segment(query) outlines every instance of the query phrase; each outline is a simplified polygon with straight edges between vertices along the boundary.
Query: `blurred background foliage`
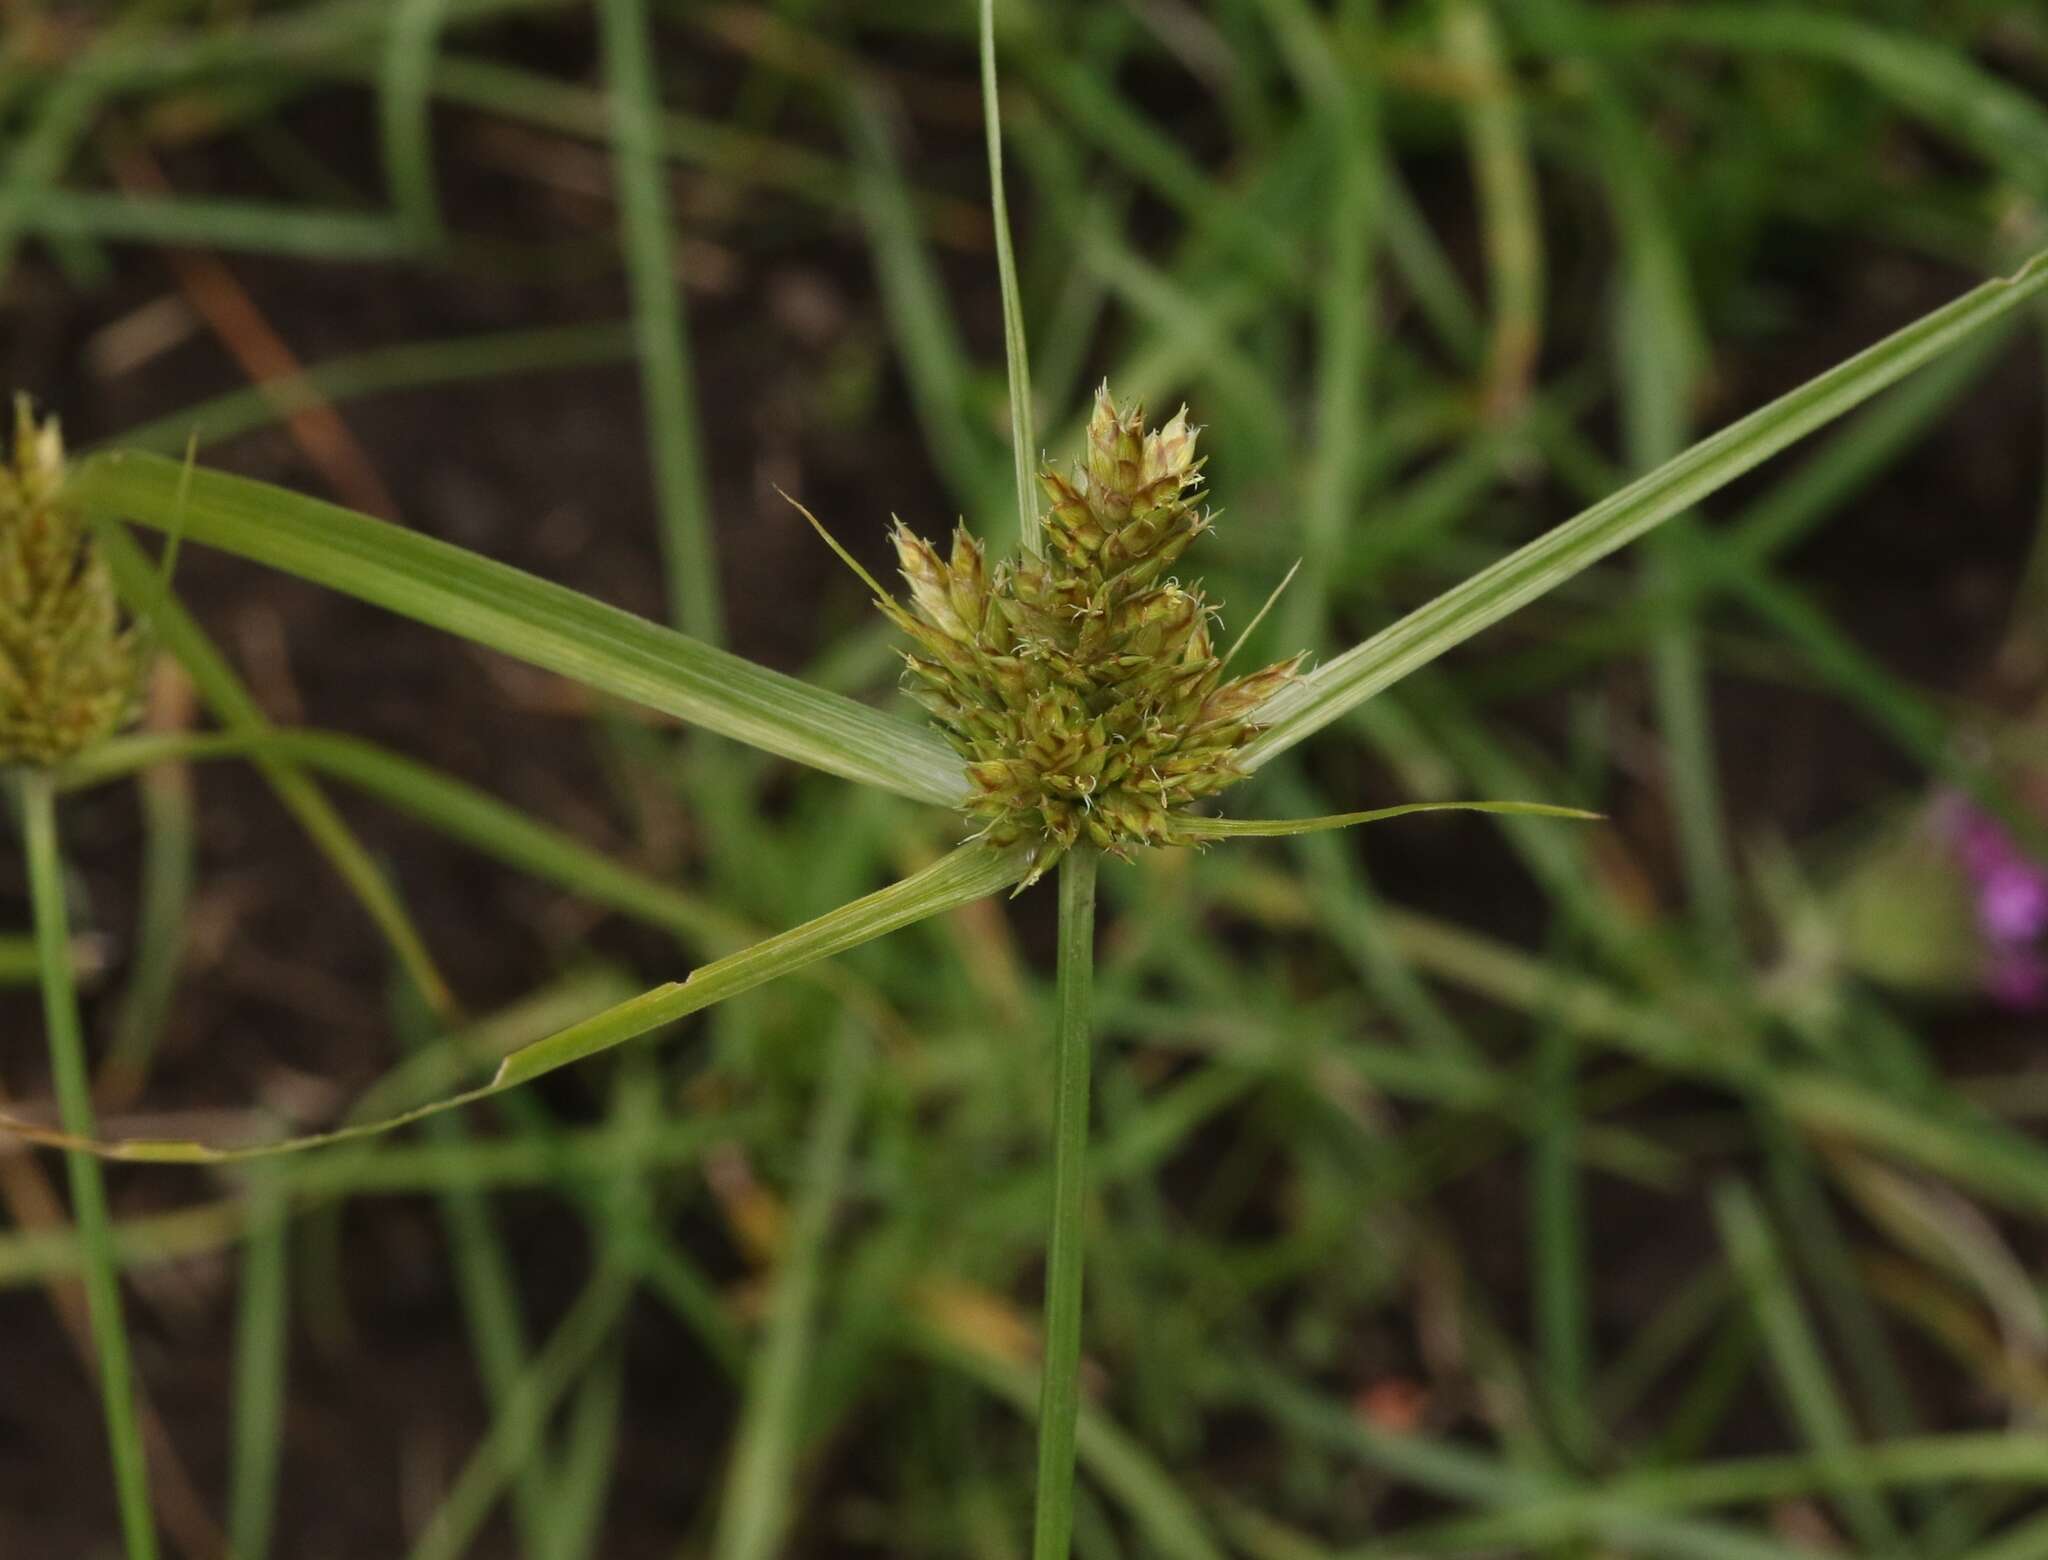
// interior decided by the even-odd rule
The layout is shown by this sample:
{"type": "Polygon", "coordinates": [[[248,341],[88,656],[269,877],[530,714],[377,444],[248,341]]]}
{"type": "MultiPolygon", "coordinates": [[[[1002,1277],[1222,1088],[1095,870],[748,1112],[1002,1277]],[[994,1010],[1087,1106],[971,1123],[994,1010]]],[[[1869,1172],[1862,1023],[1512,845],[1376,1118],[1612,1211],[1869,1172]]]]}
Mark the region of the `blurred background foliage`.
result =
{"type": "MultiPolygon", "coordinates": [[[[1480,794],[1598,807],[1608,825],[1430,818],[1105,870],[1081,1556],[2046,1554],[2048,1095],[2025,896],[2045,793],[2042,314],[1980,340],[1269,766],[1232,810],[1287,815],[1480,794]]],[[[891,635],[773,486],[800,496],[879,572],[887,519],[1015,537],[1005,382],[971,6],[950,1],[0,0],[0,366],[83,446],[183,451],[437,534],[841,689],[893,702],[891,635]]],[[[1003,111],[1041,444],[1066,457],[1096,381],[1200,420],[1221,522],[1201,567],[1236,624],[1303,561],[1249,653],[1330,655],[1701,436],[2048,243],[2048,19],[2020,0],[1598,6],[1583,0],[1002,0],[1003,111]]],[[[940,919],[415,1137],[243,1174],[137,1168],[112,1175],[162,1521],[183,1555],[978,1555],[1024,1552],[1048,1122],[1049,894],[940,919]]],[[[690,734],[349,601],[193,548],[175,586],[270,719],[363,737],[453,775],[665,884],[632,904],[531,880],[416,817],[422,780],[280,800],[242,765],[167,765],[67,804],[67,839],[107,1129],[220,1136],[330,1120],[407,1058],[514,1044],[935,858],[958,832],[934,814],[690,734]],[[424,947],[410,977],[324,858],[354,848],[387,870],[424,947]]],[[[37,1158],[0,1156],[0,1551],[106,1553],[116,1531],[63,1211],[37,1158]]],[[[10,997],[9,1097],[46,1098],[32,999],[10,997]]],[[[167,666],[149,691],[153,730],[203,726],[192,687],[167,666]]]]}

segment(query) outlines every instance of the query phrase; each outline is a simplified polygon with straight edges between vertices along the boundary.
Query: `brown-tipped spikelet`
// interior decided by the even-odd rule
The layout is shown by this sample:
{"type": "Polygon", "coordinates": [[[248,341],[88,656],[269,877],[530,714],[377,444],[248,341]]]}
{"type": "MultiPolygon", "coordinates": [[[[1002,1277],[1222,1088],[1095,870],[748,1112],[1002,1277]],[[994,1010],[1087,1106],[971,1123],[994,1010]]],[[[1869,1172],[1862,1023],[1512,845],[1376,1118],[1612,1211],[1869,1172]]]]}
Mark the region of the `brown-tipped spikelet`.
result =
{"type": "Polygon", "coordinates": [[[0,466],[0,767],[52,765],[112,735],[130,715],[135,697],[137,653],[132,633],[123,630],[113,582],[77,510],[65,500],[63,447],[55,419],[37,425],[25,396],[17,399],[12,463],[0,466]]]}
{"type": "Polygon", "coordinates": [[[1184,409],[1161,429],[1146,431],[1140,407],[1117,407],[1103,386],[1090,423],[1086,458],[1065,475],[1047,466],[1040,479],[1049,500],[1042,553],[989,567],[980,541],[957,528],[947,558],[899,522],[893,537],[911,598],[908,608],[885,598],[882,608],[918,645],[908,657],[908,690],[937,720],[966,762],[973,791],[966,805],[998,843],[1038,841],[1030,882],[1078,842],[1127,856],[1133,846],[1187,844],[1186,809],[1244,776],[1236,756],[1259,729],[1253,714],[1295,673],[1298,657],[1227,682],[1210,637],[1211,612],[1198,585],[1184,585],[1166,572],[1210,522],[1197,508],[1201,466],[1184,409]]]}

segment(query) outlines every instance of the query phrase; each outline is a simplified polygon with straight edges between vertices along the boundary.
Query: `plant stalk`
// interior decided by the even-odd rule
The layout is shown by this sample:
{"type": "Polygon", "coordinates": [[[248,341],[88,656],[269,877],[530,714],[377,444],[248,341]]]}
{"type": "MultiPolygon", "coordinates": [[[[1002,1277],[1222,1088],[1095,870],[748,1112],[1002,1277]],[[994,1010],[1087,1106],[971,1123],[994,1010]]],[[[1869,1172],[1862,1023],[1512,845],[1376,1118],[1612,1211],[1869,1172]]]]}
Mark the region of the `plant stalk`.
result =
{"type": "MultiPolygon", "coordinates": [[[[99,1162],[87,1153],[66,1153],[74,1213],[84,1256],[84,1277],[120,1516],[129,1560],[156,1560],[158,1549],[150,1502],[147,1465],[137,1416],[132,1365],[123,1319],[105,1190],[99,1162]]],[[[22,778],[23,819],[47,1040],[62,1125],[69,1134],[91,1138],[95,1128],[79,1013],[69,953],[70,939],[55,815],[55,787],[49,774],[33,771],[22,778]]]]}
{"type": "Polygon", "coordinates": [[[1079,846],[1062,856],[1059,870],[1058,987],[1054,1143],[1054,1180],[1046,1279],[1043,1374],[1041,1387],[1034,1560],[1067,1560],[1072,1526],[1076,1440],[1080,1398],[1079,1374],[1083,1283],[1085,1164],[1089,1122],[1094,911],[1099,853],[1079,846]]]}
{"type": "Polygon", "coordinates": [[[1038,501],[1034,471],[1038,459],[1026,340],[1004,179],[994,24],[995,0],[982,0],[979,15],[979,44],[985,136],[990,173],[990,195],[1004,323],[1005,355],[1012,428],[1012,449],[1017,490],[1021,548],[1025,553],[1036,552],[1040,544],[1038,501]]]}

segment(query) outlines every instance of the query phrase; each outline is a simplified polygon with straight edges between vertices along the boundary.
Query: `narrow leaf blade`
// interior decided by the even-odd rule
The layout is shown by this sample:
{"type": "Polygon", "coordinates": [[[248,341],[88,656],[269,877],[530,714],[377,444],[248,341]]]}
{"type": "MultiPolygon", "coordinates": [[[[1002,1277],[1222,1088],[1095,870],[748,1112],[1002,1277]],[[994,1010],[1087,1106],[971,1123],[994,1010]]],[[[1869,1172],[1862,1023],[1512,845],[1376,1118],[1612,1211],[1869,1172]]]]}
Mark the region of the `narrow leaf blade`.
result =
{"type": "Polygon", "coordinates": [[[181,512],[176,508],[183,465],[153,454],[125,451],[92,456],[77,466],[70,481],[78,500],[97,514],[166,529],[179,513],[183,536],[338,590],[596,688],[803,764],[921,801],[951,806],[967,792],[961,762],[934,732],[781,674],[560,586],[427,536],[266,484],[211,471],[193,472],[181,512]]]}
{"type": "Polygon", "coordinates": [[[1355,706],[1701,500],[1786,447],[1927,363],[1969,335],[2048,289],[2048,253],[2044,251],[2010,276],[1987,282],[1726,428],[1435,599],[1276,694],[1260,712],[1267,729],[1244,751],[1243,762],[1254,769],[1337,719],[1355,706]]]}
{"type": "MultiPolygon", "coordinates": [[[[742,951],[699,968],[648,1010],[656,1015],[633,1033],[665,1023],[929,917],[999,892],[1022,879],[1031,855],[1026,847],[999,848],[970,842],[917,874],[742,951]]],[[[583,1034],[584,1024],[523,1048],[506,1057],[491,1087],[501,1089],[519,1085],[619,1042],[601,1031],[583,1034]]]]}
{"type": "Polygon", "coordinates": [[[1208,838],[1273,837],[1300,835],[1378,822],[1411,814],[1451,811],[1538,816],[1598,822],[1603,814],[1565,806],[1519,801],[1413,802],[1377,809],[1300,819],[1245,819],[1199,817],[1182,820],[1189,831],[1208,838]]]}
{"type": "Polygon", "coordinates": [[[258,1160],[375,1136],[510,1089],[651,1032],[712,1005],[924,919],[999,892],[1024,877],[1031,852],[970,841],[922,871],[728,957],[700,966],[684,981],[665,983],[508,1055],[488,1084],[390,1116],[274,1143],[244,1147],[222,1147],[191,1140],[96,1140],[54,1130],[14,1114],[0,1112],[0,1130],[43,1146],[88,1152],[100,1158],[161,1163],[216,1163],[258,1160]]]}

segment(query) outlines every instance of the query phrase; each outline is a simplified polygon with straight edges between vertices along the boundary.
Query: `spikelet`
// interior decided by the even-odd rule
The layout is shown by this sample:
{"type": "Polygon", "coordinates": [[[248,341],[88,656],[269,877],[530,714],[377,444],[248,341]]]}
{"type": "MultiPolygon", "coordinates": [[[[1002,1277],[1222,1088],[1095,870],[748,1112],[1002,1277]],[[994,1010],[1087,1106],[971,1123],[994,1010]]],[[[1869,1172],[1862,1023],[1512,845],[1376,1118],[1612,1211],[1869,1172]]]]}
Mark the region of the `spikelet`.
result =
{"type": "Polygon", "coordinates": [[[1211,521],[1198,510],[1202,465],[1185,408],[1162,428],[1146,431],[1141,407],[1117,407],[1105,386],[1098,393],[1083,460],[1065,474],[1048,466],[1039,477],[1048,501],[1042,553],[989,567],[981,543],[960,527],[946,557],[898,521],[893,539],[911,599],[907,607],[885,597],[881,607],[916,645],[907,658],[906,689],[937,722],[965,760],[973,791],[966,805],[997,843],[1037,842],[1029,883],[1078,843],[1128,857],[1134,847],[1187,844],[1186,811],[1246,775],[1236,757],[1260,729],[1254,713],[1295,674],[1300,656],[1226,682],[1209,634],[1213,613],[1198,586],[1183,585],[1167,571],[1211,521]]]}
{"type": "Polygon", "coordinates": [[[26,397],[17,397],[12,464],[0,465],[0,767],[53,765],[115,733],[133,712],[138,657],[132,631],[123,629],[113,581],[76,509],[65,500],[63,447],[55,419],[37,424],[26,397]]]}

